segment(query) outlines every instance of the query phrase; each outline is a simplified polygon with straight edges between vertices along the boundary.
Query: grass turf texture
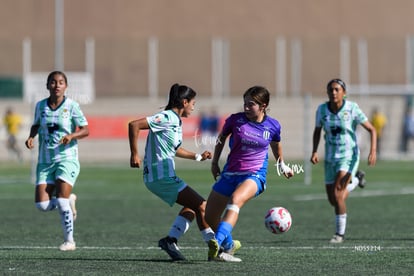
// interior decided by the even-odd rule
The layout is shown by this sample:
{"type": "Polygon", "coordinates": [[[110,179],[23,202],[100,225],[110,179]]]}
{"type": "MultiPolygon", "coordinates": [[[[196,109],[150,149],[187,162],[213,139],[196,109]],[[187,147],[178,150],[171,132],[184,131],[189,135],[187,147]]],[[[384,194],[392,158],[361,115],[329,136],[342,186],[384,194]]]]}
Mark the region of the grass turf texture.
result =
{"type": "MultiPolygon", "coordinates": [[[[187,233],[178,243],[188,261],[172,263],[166,253],[157,248],[157,241],[166,235],[179,209],[178,204],[171,208],[149,192],[142,182],[142,171],[118,164],[83,164],[80,176],[74,190],[78,197],[78,218],[75,225],[75,237],[78,248],[75,252],[59,252],[58,247],[62,241],[62,236],[58,212],[41,213],[33,205],[34,187],[30,183],[30,168],[28,164],[24,165],[5,163],[0,164],[0,204],[1,216],[0,237],[0,274],[21,275],[66,275],[70,274],[89,275],[298,275],[409,275],[414,271],[414,219],[413,206],[414,192],[412,162],[389,162],[381,161],[372,169],[362,165],[367,174],[367,188],[361,189],[357,188],[348,199],[348,221],[346,241],[339,245],[330,245],[328,241],[335,232],[333,209],[325,198],[322,164],[312,167],[313,177],[311,186],[303,185],[303,174],[299,174],[290,180],[278,176],[273,168],[268,177],[268,187],[264,194],[251,201],[241,209],[239,221],[233,232],[234,238],[241,240],[243,247],[236,255],[242,259],[243,263],[225,263],[207,262],[207,247],[203,242],[195,222],[187,233]],[[292,213],[293,224],[289,232],[279,235],[272,234],[265,229],[264,216],[267,210],[275,206],[284,206],[292,213]]],[[[177,165],[177,174],[207,198],[213,180],[209,170],[209,163],[181,161],[177,165]]]]}

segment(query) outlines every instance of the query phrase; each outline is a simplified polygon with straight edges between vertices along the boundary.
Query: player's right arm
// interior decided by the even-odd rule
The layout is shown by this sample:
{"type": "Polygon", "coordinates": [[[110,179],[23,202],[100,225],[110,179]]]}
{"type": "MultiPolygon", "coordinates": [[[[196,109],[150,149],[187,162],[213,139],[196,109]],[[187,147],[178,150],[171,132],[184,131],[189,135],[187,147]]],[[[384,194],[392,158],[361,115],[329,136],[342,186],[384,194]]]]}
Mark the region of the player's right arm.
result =
{"type": "Polygon", "coordinates": [[[223,133],[220,133],[217,138],[212,161],[211,167],[211,171],[214,178],[216,180],[219,175],[220,177],[221,171],[219,166],[219,162],[222,151],[224,147],[227,136],[223,135],[223,133]]]}
{"type": "Polygon", "coordinates": [[[290,178],[295,175],[294,174],[293,170],[288,166],[284,163],[282,146],[281,142],[271,141],[270,144],[271,149],[275,158],[277,162],[276,166],[278,167],[278,171],[282,173],[286,178],[290,178]]]}
{"type": "Polygon", "coordinates": [[[39,125],[32,125],[28,139],[25,142],[25,144],[28,149],[32,149],[34,146],[34,139],[35,137],[38,133],[39,125]]]}
{"type": "Polygon", "coordinates": [[[146,118],[143,118],[129,122],[128,127],[128,131],[130,150],[131,154],[130,159],[130,167],[134,167],[138,168],[141,166],[141,162],[142,162],[138,152],[138,147],[137,143],[140,130],[143,129],[149,129],[149,125],[146,118]]]}
{"type": "Polygon", "coordinates": [[[319,162],[319,158],[317,152],[318,147],[319,145],[321,134],[322,127],[315,127],[313,135],[313,146],[312,153],[310,161],[314,164],[315,164],[319,162]]]}

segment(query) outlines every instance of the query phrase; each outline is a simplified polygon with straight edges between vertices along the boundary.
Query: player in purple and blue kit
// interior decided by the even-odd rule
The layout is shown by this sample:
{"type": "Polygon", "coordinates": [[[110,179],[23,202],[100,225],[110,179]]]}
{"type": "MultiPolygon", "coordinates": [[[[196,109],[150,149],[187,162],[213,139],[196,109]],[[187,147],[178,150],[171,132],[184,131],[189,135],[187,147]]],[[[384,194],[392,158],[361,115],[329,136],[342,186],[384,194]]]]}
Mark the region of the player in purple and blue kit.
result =
{"type": "Polygon", "coordinates": [[[216,144],[211,169],[213,176],[217,181],[214,185],[207,201],[205,216],[206,220],[215,232],[215,238],[209,241],[208,260],[235,262],[241,262],[240,258],[232,256],[241,246],[240,242],[232,239],[231,233],[238,219],[240,208],[251,199],[261,194],[266,188],[266,178],[268,163],[268,149],[270,145],[274,156],[278,163],[279,169],[288,179],[293,175],[292,170],[284,164],[283,159],[281,142],[281,126],[277,120],[266,115],[266,110],[269,105],[270,94],[266,88],[259,86],[255,86],[248,89],[243,95],[244,103],[244,112],[233,114],[227,118],[216,144]],[[229,137],[230,152],[222,172],[218,163],[227,137],[229,137]],[[222,251],[229,254],[221,254],[222,251]]]}

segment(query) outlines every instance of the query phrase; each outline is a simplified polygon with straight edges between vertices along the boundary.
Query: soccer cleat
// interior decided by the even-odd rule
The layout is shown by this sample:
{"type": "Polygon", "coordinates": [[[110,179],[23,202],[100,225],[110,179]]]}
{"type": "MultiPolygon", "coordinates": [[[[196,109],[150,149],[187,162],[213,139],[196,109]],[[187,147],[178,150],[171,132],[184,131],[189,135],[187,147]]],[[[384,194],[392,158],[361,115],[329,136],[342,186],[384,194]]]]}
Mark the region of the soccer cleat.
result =
{"type": "Polygon", "coordinates": [[[76,245],[75,242],[65,241],[64,243],[60,245],[59,250],[62,251],[74,251],[76,249],[76,245]]]}
{"type": "Polygon", "coordinates": [[[218,257],[219,250],[219,246],[217,240],[214,238],[208,241],[209,252],[208,250],[208,259],[209,261],[214,260],[218,257]]]}
{"type": "Polygon", "coordinates": [[[344,241],[344,237],[343,235],[335,234],[330,241],[330,243],[334,244],[338,244],[343,242],[344,241]]]}
{"type": "Polygon", "coordinates": [[[77,197],[74,193],[70,194],[69,199],[70,208],[71,208],[73,215],[73,220],[75,221],[77,217],[76,203],[77,197]]]}
{"type": "Polygon", "coordinates": [[[358,186],[361,188],[364,188],[366,184],[365,176],[365,172],[363,171],[359,171],[359,170],[357,171],[355,176],[358,178],[359,182],[358,186]]]}
{"type": "Polygon", "coordinates": [[[236,251],[238,251],[241,247],[241,242],[238,240],[233,240],[233,242],[232,247],[228,249],[224,249],[223,252],[228,253],[226,254],[234,255],[236,251]]]}
{"type": "Polygon", "coordinates": [[[211,259],[209,257],[209,261],[227,262],[240,262],[243,261],[239,258],[233,256],[233,255],[223,252],[221,252],[215,257],[211,259]]]}
{"type": "Polygon", "coordinates": [[[185,258],[181,253],[178,246],[177,246],[176,242],[173,238],[169,237],[165,237],[165,238],[160,239],[158,244],[161,249],[165,251],[171,257],[173,261],[178,261],[185,260],[185,258]]]}

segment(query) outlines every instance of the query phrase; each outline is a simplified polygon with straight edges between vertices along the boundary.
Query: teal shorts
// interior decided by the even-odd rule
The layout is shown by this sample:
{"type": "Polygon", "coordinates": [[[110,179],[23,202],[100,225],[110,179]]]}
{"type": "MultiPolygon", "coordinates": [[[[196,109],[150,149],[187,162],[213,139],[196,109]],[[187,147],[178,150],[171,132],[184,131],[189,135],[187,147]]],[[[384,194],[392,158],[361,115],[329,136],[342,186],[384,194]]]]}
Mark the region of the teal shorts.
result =
{"type": "Polygon", "coordinates": [[[75,183],[78,176],[80,172],[80,165],[78,160],[66,160],[61,162],[51,163],[40,163],[37,165],[36,178],[37,176],[36,183],[37,185],[42,184],[55,184],[56,179],[59,179],[73,186],[75,183]]]}
{"type": "Polygon", "coordinates": [[[172,177],[165,178],[151,182],[145,182],[146,187],[153,193],[164,201],[171,206],[173,206],[177,199],[178,195],[187,185],[183,180],[176,176],[172,177]]]}
{"type": "Polygon", "coordinates": [[[340,160],[339,160],[335,162],[329,162],[325,161],[325,184],[328,185],[334,184],[337,174],[339,171],[343,171],[351,173],[352,177],[354,177],[358,169],[359,165],[359,156],[356,158],[340,160]]]}

